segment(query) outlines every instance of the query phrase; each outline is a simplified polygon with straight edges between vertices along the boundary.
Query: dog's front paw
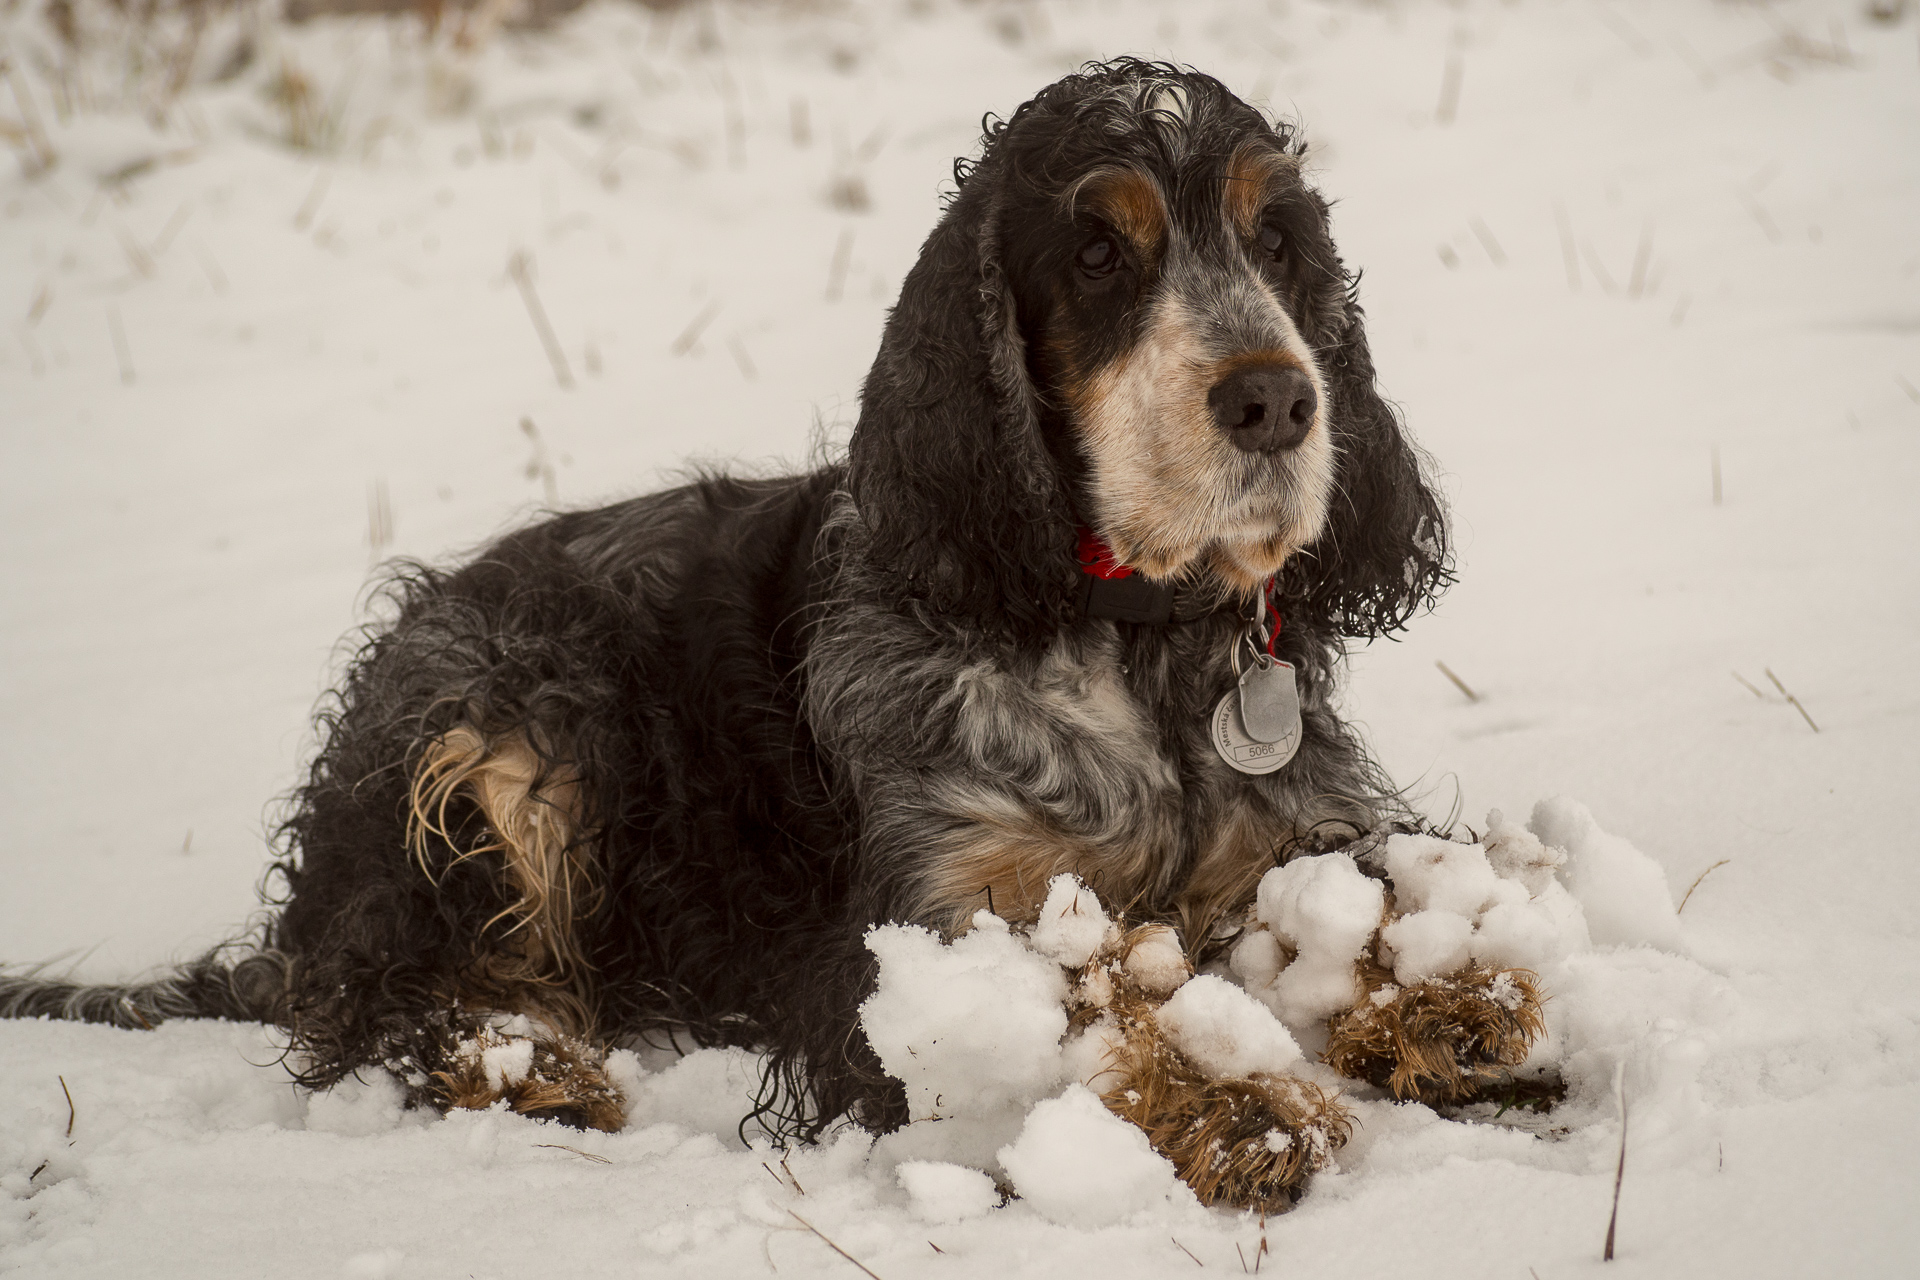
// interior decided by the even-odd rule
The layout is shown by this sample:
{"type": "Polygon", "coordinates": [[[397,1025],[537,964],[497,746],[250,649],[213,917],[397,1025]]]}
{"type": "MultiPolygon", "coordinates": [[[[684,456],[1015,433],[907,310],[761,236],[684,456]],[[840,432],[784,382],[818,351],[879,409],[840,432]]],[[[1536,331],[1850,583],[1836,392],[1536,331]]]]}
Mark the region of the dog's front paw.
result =
{"type": "Polygon", "coordinates": [[[1137,928],[1105,947],[1083,968],[1077,986],[1075,1023],[1084,1028],[1076,1050],[1092,1068],[1085,1076],[1110,1111],[1140,1128],[1204,1204],[1280,1212],[1296,1201],[1314,1172],[1326,1166],[1351,1133],[1351,1118],[1336,1096],[1286,1071],[1300,1051],[1262,1005],[1215,977],[1192,978],[1176,935],[1169,927],[1156,925],[1137,928]]]}
{"type": "Polygon", "coordinates": [[[1380,1086],[1399,1099],[1441,1105],[1471,1102],[1505,1086],[1544,1028],[1537,978],[1527,970],[1476,966],[1402,985],[1382,966],[1363,964],[1360,971],[1368,994],[1353,1007],[1330,1018],[1325,1062],[1340,1073],[1380,1086]]]}

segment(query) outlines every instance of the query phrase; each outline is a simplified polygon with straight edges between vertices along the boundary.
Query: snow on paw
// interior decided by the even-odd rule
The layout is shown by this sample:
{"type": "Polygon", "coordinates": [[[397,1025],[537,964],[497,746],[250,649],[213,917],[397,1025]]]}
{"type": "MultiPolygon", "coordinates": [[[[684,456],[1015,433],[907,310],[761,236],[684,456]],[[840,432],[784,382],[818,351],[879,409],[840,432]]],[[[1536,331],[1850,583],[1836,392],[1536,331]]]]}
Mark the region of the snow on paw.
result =
{"type": "Polygon", "coordinates": [[[579,1039],[555,1033],[523,1016],[482,1025],[454,1044],[443,1069],[430,1074],[430,1100],[443,1109],[485,1109],[503,1100],[515,1112],[580,1128],[617,1132],[625,1123],[625,1098],[605,1072],[605,1054],[579,1039]]]}
{"type": "Polygon", "coordinates": [[[1338,1072],[1383,1087],[1397,1099],[1444,1105],[1469,1102],[1507,1085],[1545,1027],[1536,976],[1527,970],[1473,966],[1446,976],[1429,977],[1401,986],[1383,965],[1361,966],[1369,996],[1331,1019],[1325,1062],[1338,1072]]]}
{"type": "Polygon", "coordinates": [[[1068,1040],[1067,1060],[1093,1069],[1079,1072],[1110,1112],[1138,1127],[1203,1204],[1275,1212],[1288,1208],[1349,1136],[1352,1121],[1335,1096],[1287,1073],[1302,1057],[1290,1033],[1261,1002],[1216,976],[1193,977],[1166,992],[1166,966],[1134,964],[1135,957],[1175,936],[1163,926],[1144,926],[1092,957],[1076,985],[1078,1037],[1068,1040]]]}

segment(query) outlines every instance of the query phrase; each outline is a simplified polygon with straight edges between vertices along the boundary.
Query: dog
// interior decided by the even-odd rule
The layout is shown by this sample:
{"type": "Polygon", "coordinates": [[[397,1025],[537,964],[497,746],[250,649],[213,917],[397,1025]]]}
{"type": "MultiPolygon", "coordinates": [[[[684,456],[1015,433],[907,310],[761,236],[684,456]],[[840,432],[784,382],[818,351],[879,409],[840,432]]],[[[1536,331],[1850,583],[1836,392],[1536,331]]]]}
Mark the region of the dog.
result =
{"type": "Polygon", "coordinates": [[[1398,631],[1452,579],[1446,522],[1426,461],[1377,389],[1356,284],[1330,237],[1328,204],[1305,179],[1305,143],[1202,73],[1126,58],[1085,67],[987,127],[890,313],[845,456],[805,474],[751,479],[720,474],[602,509],[561,513],[506,536],[462,567],[396,569],[384,596],[389,606],[318,718],[320,749],[279,833],[269,920],[253,936],[136,986],[78,986],[26,971],[0,977],[0,1013],[75,1017],[138,1028],[183,1015],[272,1021],[285,1031],[296,1081],[321,1090],[367,1068],[391,1071],[416,1106],[491,1106],[612,1130],[624,1121],[606,1047],[651,1037],[764,1051],[756,1119],[775,1134],[810,1139],[844,1117],[879,1132],[906,1121],[904,1095],[863,1039],[857,1012],[876,975],[862,938],[881,921],[961,931],[979,908],[1030,921],[1055,874],[1071,871],[1132,921],[1174,924],[1196,960],[1218,950],[1262,874],[1290,856],[1333,848],[1409,816],[1334,701],[1345,646],[1398,631]],[[1254,733],[1253,686],[1292,698],[1280,729],[1254,733]]]}

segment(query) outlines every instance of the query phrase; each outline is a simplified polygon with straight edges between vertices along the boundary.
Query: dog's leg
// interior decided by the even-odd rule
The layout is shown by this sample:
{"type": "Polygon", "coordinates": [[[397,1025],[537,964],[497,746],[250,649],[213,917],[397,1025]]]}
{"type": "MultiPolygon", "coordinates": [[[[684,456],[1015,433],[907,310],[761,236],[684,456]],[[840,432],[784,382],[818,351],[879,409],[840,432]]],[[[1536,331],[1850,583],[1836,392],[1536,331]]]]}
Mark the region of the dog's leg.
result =
{"type": "Polygon", "coordinates": [[[284,1022],[291,1033],[300,1083],[322,1089],[366,1066],[386,1067],[402,1082],[411,1103],[439,1108],[485,1108],[503,1100],[517,1111],[604,1129],[618,1129],[625,1118],[619,1091],[606,1075],[596,1016],[596,975],[586,956],[584,930],[601,896],[590,840],[579,828],[580,785],[575,774],[517,732],[487,737],[459,725],[417,752],[410,779],[356,768],[356,785],[309,787],[301,820],[302,864],[292,872],[294,895],[279,926],[293,955],[284,1022]]]}

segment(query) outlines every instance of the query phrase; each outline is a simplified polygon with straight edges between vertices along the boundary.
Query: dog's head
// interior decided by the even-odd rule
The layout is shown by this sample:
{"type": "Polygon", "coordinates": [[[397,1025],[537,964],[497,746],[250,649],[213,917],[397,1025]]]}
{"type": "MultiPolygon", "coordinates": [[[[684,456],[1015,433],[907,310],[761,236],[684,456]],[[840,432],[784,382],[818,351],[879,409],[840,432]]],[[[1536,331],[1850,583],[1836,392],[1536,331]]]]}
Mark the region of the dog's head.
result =
{"type": "Polygon", "coordinates": [[[1302,144],[1206,75],[1128,59],[1091,67],[1044,90],[1003,123],[989,124],[980,161],[955,166],[961,189],[907,279],[866,386],[850,453],[849,485],[871,537],[868,557],[902,596],[986,629],[1044,636],[1070,620],[1075,597],[1074,526],[1092,526],[1120,560],[1154,579],[1202,578],[1244,597],[1280,573],[1287,616],[1356,637],[1393,631],[1450,579],[1442,509],[1392,409],[1378,396],[1353,285],[1328,234],[1326,203],[1302,180],[1302,144]]]}

